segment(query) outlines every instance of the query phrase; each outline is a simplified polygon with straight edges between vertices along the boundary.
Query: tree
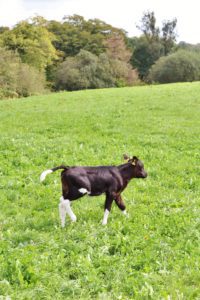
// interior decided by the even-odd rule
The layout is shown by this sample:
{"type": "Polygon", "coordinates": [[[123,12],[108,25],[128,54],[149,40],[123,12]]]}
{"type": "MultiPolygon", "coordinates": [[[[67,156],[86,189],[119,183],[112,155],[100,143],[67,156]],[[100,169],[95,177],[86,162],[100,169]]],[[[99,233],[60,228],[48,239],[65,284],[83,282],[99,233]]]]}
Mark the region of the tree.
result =
{"type": "Polygon", "coordinates": [[[113,75],[116,79],[116,85],[119,86],[131,85],[138,80],[138,74],[136,70],[133,70],[131,63],[130,65],[131,52],[126,43],[126,40],[124,35],[119,32],[116,32],[106,39],[104,43],[106,48],[106,52],[108,56],[110,59],[111,67],[113,75]]]}
{"type": "Polygon", "coordinates": [[[164,51],[162,43],[158,41],[156,41],[149,43],[144,38],[140,38],[135,49],[131,58],[131,62],[132,66],[138,70],[140,80],[145,80],[148,74],[148,72],[151,66],[163,55],[163,51],[164,51]]]}
{"type": "Polygon", "coordinates": [[[150,12],[148,11],[144,13],[141,20],[141,25],[137,25],[137,28],[142,31],[148,42],[152,42],[158,40],[159,40],[160,29],[157,27],[156,26],[156,19],[154,13],[155,12],[150,12]]]}
{"type": "Polygon", "coordinates": [[[113,34],[119,32],[123,35],[125,35],[123,31],[119,29],[113,27],[98,19],[91,19],[87,21],[81,16],[77,15],[71,16],[65,16],[62,23],[55,21],[50,21],[48,25],[48,30],[56,36],[56,40],[53,42],[56,49],[62,52],[64,58],[68,56],[74,56],[78,54],[81,49],[86,50],[96,55],[100,55],[101,53],[105,52],[104,40],[113,34]]]}
{"type": "Polygon", "coordinates": [[[33,18],[33,24],[27,21],[23,21],[17,24],[13,29],[8,31],[4,31],[0,36],[2,42],[2,46],[7,48],[18,52],[23,62],[28,64],[36,68],[41,71],[45,69],[48,65],[52,64],[53,60],[57,59],[56,50],[52,44],[54,38],[53,34],[48,31],[44,26],[38,25],[35,24],[36,20],[37,19],[33,18]]]}
{"type": "Polygon", "coordinates": [[[9,27],[1,26],[0,27],[0,34],[1,34],[5,32],[10,30],[9,27]]]}
{"type": "Polygon", "coordinates": [[[48,30],[54,34],[56,38],[53,42],[54,46],[61,54],[64,59],[68,56],[73,56],[77,55],[80,51],[82,49],[89,51],[95,54],[99,54],[102,53],[104,48],[102,43],[103,37],[100,33],[92,34],[86,30],[78,27],[78,24],[74,24],[70,19],[70,23],[66,18],[63,23],[55,21],[50,21],[48,25],[48,30]]]}
{"type": "Polygon", "coordinates": [[[176,18],[171,21],[163,21],[162,30],[162,35],[161,39],[164,47],[164,55],[167,55],[171,50],[174,46],[174,42],[175,44],[177,33],[176,35],[175,29],[177,24],[177,20],[176,18]]]}
{"type": "Polygon", "coordinates": [[[116,33],[105,39],[104,43],[106,50],[106,52],[110,58],[115,59],[119,59],[117,60],[123,61],[127,63],[130,61],[131,56],[131,52],[126,45],[125,42],[124,36],[116,33]]]}
{"type": "Polygon", "coordinates": [[[169,54],[172,50],[175,44],[176,36],[175,30],[177,23],[176,18],[171,21],[164,21],[161,30],[156,25],[156,20],[154,12],[145,12],[141,20],[141,24],[137,27],[142,31],[143,35],[139,38],[130,40],[129,45],[132,45],[133,53],[131,58],[131,62],[134,68],[138,68],[137,69],[139,73],[139,77],[143,80],[147,79],[149,69],[161,56],[169,54]]]}

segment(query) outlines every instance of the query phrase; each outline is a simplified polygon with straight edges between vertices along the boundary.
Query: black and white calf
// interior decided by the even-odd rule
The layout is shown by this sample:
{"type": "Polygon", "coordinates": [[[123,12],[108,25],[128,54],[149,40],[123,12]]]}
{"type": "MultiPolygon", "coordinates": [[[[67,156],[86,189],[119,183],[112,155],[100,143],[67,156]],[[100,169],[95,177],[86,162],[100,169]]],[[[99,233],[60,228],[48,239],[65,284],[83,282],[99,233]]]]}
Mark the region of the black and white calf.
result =
{"type": "Polygon", "coordinates": [[[105,205],[105,209],[102,224],[106,226],[108,217],[110,212],[113,199],[121,211],[126,215],[126,208],[121,196],[122,191],[125,189],[131,179],[136,178],[146,178],[148,173],[144,170],[144,166],[141,160],[134,156],[131,158],[124,154],[125,163],[118,166],[108,166],[86,167],[77,166],[73,167],[65,166],[62,165],[43,172],[40,177],[40,180],[43,181],[47,175],[57,170],[62,169],[61,175],[62,189],[62,196],[60,199],[59,210],[62,228],[64,227],[66,214],[68,214],[73,222],[76,222],[76,217],[70,206],[71,201],[78,199],[85,195],[93,196],[97,196],[102,194],[106,194],[105,205]]]}

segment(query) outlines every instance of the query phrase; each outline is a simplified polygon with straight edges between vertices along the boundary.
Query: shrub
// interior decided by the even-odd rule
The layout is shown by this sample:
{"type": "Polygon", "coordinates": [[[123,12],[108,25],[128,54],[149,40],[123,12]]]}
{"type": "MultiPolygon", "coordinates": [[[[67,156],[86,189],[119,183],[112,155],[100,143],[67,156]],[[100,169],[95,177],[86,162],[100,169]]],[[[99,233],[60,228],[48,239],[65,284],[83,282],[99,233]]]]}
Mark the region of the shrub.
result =
{"type": "Polygon", "coordinates": [[[0,47],[0,99],[5,98],[11,98],[21,96],[27,96],[41,93],[45,91],[45,79],[44,74],[40,73],[39,71],[32,67],[22,63],[17,53],[0,47]]]}
{"type": "Polygon", "coordinates": [[[136,73],[131,73],[132,70],[129,64],[118,59],[112,59],[105,53],[99,55],[99,57],[85,50],[81,50],[77,56],[73,57],[68,57],[58,68],[56,76],[56,81],[55,85],[58,90],[75,90],[91,88],[99,88],[130,85],[136,80],[136,73]]]}
{"type": "Polygon", "coordinates": [[[88,80],[85,78],[81,78],[81,75],[78,60],[74,57],[68,57],[59,67],[57,71],[55,82],[56,89],[59,90],[77,90],[87,88],[89,84],[88,80]]]}
{"type": "Polygon", "coordinates": [[[46,82],[44,73],[40,72],[36,69],[26,64],[21,63],[18,68],[17,81],[17,88],[16,86],[17,93],[21,96],[27,97],[27,96],[45,93],[47,89],[45,88],[46,82]]]}
{"type": "Polygon", "coordinates": [[[160,58],[151,68],[148,77],[148,81],[153,82],[166,83],[179,82],[183,82],[200,80],[200,54],[190,51],[181,50],[177,52],[168,56],[160,58]]]}

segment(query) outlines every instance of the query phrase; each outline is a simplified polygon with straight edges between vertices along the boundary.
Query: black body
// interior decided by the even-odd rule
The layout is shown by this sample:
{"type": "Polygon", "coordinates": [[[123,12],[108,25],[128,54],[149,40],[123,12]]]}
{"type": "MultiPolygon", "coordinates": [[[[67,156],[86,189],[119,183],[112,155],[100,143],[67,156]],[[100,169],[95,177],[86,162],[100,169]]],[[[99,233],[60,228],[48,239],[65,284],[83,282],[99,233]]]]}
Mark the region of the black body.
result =
{"type": "Polygon", "coordinates": [[[138,158],[134,156],[133,158],[129,158],[126,163],[118,166],[108,166],[86,167],[75,167],[59,166],[51,169],[53,172],[59,169],[64,169],[61,173],[62,188],[63,198],[72,201],[84,196],[86,193],[90,196],[97,196],[102,194],[106,194],[105,209],[110,211],[113,200],[115,201],[117,205],[121,210],[125,210],[125,205],[121,197],[121,192],[125,189],[129,182],[133,178],[147,178],[147,173],[144,169],[144,165],[138,158]]]}

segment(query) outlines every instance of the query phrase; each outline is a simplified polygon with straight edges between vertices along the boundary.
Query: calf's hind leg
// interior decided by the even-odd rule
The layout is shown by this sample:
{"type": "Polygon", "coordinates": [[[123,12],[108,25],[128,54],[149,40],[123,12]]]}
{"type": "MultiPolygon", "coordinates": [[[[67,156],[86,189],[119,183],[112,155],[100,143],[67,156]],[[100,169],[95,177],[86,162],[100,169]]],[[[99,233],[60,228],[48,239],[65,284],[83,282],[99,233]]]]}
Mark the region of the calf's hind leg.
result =
{"type": "Polygon", "coordinates": [[[63,196],[60,199],[59,207],[59,211],[61,222],[61,226],[63,227],[65,226],[65,222],[66,214],[68,214],[72,221],[75,222],[76,222],[77,219],[75,214],[73,212],[70,206],[70,200],[66,199],[65,200],[63,196]]]}
{"type": "Polygon", "coordinates": [[[75,214],[73,212],[70,205],[70,201],[69,198],[72,199],[72,198],[70,197],[75,193],[73,191],[71,196],[70,195],[69,183],[66,179],[62,173],[61,177],[62,183],[62,192],[63,196],[60,199],[59,207],[59,211],[61,222],[61,226],[63,227],[65,226],[65,222],[66,214],[68,214],[72,221],[75,222],[76,222],[77,219],[75,214]]]}
{"type": "Polygon", "coordinates": [[[59,208],[59,212],[61,223],[61,227],[64,227],[65,225],[66,211],[64,203],[64,199],[62,196],[60,199],[59,208]]]}

